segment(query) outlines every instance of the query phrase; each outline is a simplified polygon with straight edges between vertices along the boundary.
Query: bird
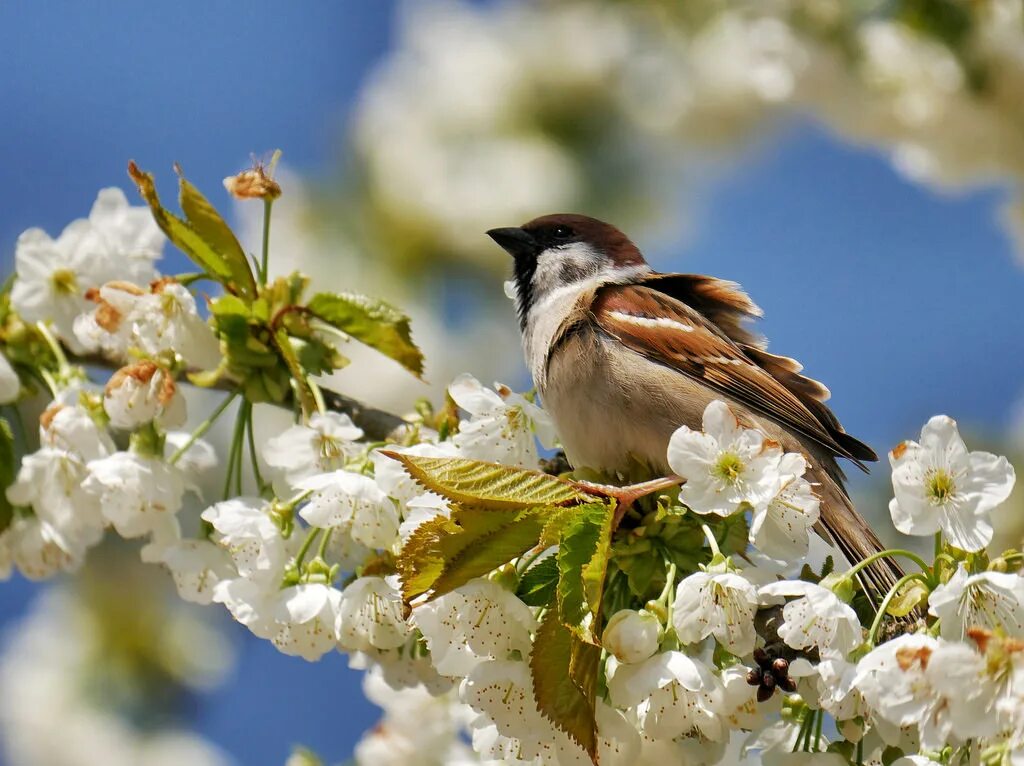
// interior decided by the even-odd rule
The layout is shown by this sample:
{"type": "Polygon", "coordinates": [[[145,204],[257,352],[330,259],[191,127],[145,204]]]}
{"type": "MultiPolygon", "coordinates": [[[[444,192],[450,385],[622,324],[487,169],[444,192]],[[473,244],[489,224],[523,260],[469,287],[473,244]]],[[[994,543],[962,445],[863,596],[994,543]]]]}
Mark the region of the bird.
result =
{"type": "MultiPolygon", "coordinates": [[[[855,565],[884,547],[850,500],[838,458],[847,459],[863,470],[878,457],[869,446],[848,434],[825,403],[831,394],[823,384],[801,374],[802,365],[794,359],[767,352],[765,339],[748,325],[763,312],[735,282],[704,275],[654,272],[636,245],[615,226],[585,215],[563,213],[540,216],[521,226],[490,229],[485,233],[514,258],[512,288],[526,361],[541,401],[553,420],[567,459],[574,469],[584,467],[622,478],[643,465],[657,477],[671,473],[666,452],[671,435],[682,425],[700,431],[704,409],[714,400],[725,401],[742,426],[757,428],[788,452],[802,452],[808,462],[807,477],[821,502],[817,532],[855,565]]],[[[883,558],[862,569],[861,583],[874,599],[886,594],[903,574],[898,564],[883,558]]]]}

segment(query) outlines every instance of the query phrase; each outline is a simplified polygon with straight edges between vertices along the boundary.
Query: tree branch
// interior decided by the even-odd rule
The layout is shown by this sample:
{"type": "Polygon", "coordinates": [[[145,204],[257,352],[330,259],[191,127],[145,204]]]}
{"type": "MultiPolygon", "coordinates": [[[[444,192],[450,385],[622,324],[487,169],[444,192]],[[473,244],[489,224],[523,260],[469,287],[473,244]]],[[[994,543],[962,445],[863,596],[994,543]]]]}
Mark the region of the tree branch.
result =
{"type": "MultiPolygon", "coordinates": [[[[371,407],[357,400],[340,393],[326,389],[322,389],[324,401],[329,410],[349,415],[354,423],[363,430],[367,438],[374,441],[386,441],[394,437],[401,428],[408,425],[407,421],[395,414],[371,407]]],[[[121,363],[99,354],[76,355],[68,352],[67,357],[70,363],[78,365],[112,370],[120,367],[121,363]]],[[[224,378],[212,387],[218,390],[231,391],[236,388],[237,382],[224,378]]],[[[270,404],[289,409],[293,407],[294,394],[290,394],[283,402],[270,404]]]]}

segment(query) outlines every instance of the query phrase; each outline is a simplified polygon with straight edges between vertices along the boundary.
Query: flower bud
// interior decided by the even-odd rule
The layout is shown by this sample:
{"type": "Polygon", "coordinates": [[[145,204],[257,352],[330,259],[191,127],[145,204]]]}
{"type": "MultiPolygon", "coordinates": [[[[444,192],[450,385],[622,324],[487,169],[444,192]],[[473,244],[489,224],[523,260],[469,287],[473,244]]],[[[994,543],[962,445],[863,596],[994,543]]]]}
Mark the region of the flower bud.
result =
{"type": "Polygon", "coordinates": [[[602,638],[603,647],[624,663],[638,663],[654,655],[658,648],[661,625],[657,617],[648,612],[624,609],[617,612],[612,616],[605,628],[602,638]]]}
{"type": "Polygon", "coordinates": [[[171,428],[183,425],[186,417],[185,402],[171,375],[152,361],[142,361],[120,368],[108,382],[104,392],[104,408],[113,426],[125,429],[132,429],[155,420],[164,428],[171,428]]]}
{"type": "Polygon", "coordinates": [[[253,168],[238,174],[224,179],[224,186],[231,195],[239,199],[255,199],[273,200],[281,196],[282,191],[280,185],[268,176],[261,164],[253,168]]]}

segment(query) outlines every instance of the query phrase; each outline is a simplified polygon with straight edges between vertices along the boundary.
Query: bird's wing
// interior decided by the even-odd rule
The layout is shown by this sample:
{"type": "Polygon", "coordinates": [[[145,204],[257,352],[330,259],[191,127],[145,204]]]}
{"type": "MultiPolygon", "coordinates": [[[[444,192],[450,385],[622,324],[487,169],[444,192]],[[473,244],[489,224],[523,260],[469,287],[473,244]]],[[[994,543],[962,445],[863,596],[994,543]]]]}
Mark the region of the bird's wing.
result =
{"type": "Polygon", "coordinates": [[[796,374],[800,364],[790,359],[769,354],[757,347],[737,343],[722,329],[696,309],[650,286],[636,285],[608,285],[598,290],[590,310],[599,328],[637,353],[674,369],[745,405],[825,447],[837,455],[851,459],[863,468],[860,461],[875,458],[870,449],[846,434],[820,398],[828,392],[822,385],[796,374]]]}

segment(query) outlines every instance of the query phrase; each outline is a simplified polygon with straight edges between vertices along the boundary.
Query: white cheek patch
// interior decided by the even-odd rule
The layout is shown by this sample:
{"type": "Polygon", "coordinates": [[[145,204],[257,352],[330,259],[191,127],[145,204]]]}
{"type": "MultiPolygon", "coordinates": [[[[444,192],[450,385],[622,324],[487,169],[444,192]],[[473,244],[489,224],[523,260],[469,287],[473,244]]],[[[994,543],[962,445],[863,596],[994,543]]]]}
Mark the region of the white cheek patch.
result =
{"type": "Polygon", "coordinates": [[[694,326],[669,318],[660,317],[656,318],[631,314],[619,311],[610,311],[608,315],[615,319],[624,323],[631,324],[642,327],[657,329],[666,329],[684,332],[694,332],[694,326]]]}

